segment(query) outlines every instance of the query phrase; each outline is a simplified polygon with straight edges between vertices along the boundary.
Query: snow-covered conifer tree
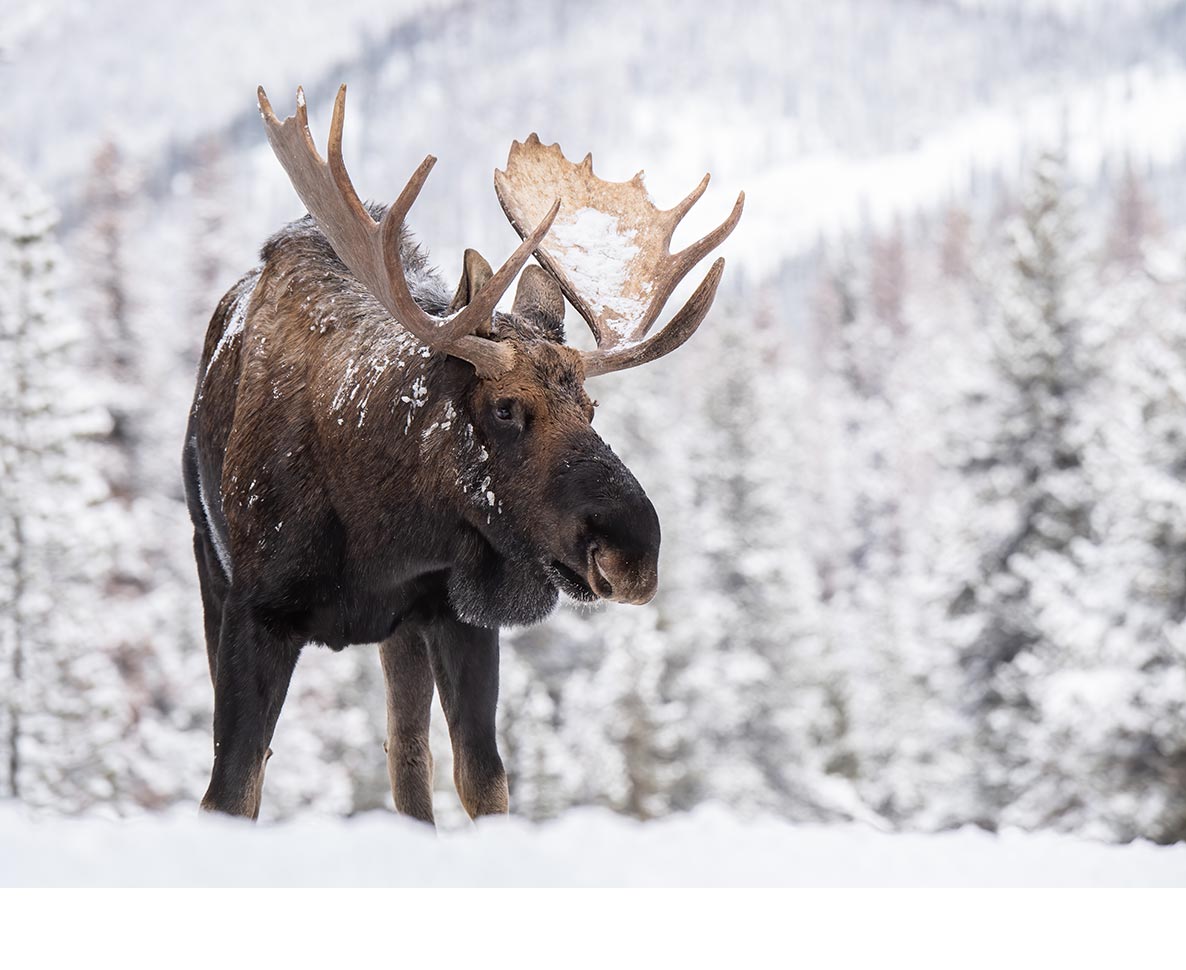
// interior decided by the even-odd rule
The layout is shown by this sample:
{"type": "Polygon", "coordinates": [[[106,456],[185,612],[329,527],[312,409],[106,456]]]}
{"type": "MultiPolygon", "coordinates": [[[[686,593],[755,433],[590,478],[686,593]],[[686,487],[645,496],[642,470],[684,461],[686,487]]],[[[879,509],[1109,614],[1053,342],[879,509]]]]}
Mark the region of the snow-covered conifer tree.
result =
{"type": "Polygon", "coordinates": [[[127,768],[122,738],[134,716],[123,690],[117,660],[107,649],[102,580],[112,559],[115,534],[106,485],[94,470],[95,438],[107,431],[107,423],[78,367],[79,323],[61,309],[56,297],[60,255],[52,236],[57,217],[49,201],[7,164],[0,168],[0,338],[5,379],[0,382],[0,570],[0,666],[5,686],[5,793],[36,805],[72,812],[111,801],[127,768]]]}
{"type": "Polygon", "coordinates": [[[1107,322],[1094,311],[1095,286],[1073,207],[1064,186],[1064,164],[1054,155],[1041,158],[1021,199],[1021,214],[1011,222],[1006,264],[995,273],[994,300],[989,319],[994,379],[982,398],[967,401],[971,430],[982,430],[982,439],[969,441],[966,474],[976,493],[978,512],[966,525],[978,548],[977,563],[953,603],[954,613],[969,620],[962,661],[967,680],[966,702],[975,727],[980,819],[988,825],[1003,817],[1027,825],[1051,824],[1073,808],[1041,766],[1049,760],[1040,749],[1038,693],[1075,653],[1103,636],[1109,623],[1104,610],[1083,595],[1082,577],[1092,570],[1099,543],[1097,512],[1103,485],[1094,478],[1087,452],[1102,430],[1108,405],[1104,375],[1107,322]]]}
{"type": "MultiPolygon", "coordinates": [[[[1084,449],[1085,466],[1100,495],[1092,514],[1092,542],[1076,554],[1078,614],[1057,616],[1063,640],[1057,653],[1045,650],[1030,697],[1034,709],[1026,753],[1043,781],[1019,800],[1019,811],[1039,808],[1038,822],[1118,840],[1143,835],[1170,842],[1186,835],[1186,817],[1180,798],[1182,772],[1186,769],[1186,589],[1186,492],[1182,481],[1186,465],[1186,397],[1181,364],[1186,347],[1186,310],[1180,285],[1159,280],[1152,271],[1154,234],[1124,214],[1141,194],[1130,173],[1119,192],[1095,313],[1108,321],[1109,339],[1094,402],[1105,413],[1084,449]],[[1127,226],[1125,251],[1114,249],[1118,225],[1127,226]]],[[[1140,222],[1147,227],[1157,225],[1157,214],[1146,200],[1140,222]]]]}
{"type": "Polygon", "coordinates": [[[92,162],[85,195],[86,220],[75,247],[80,256],[76,269],[83,313],[83,357],[91,368],[98,395],[111,416],[105,448],[99,456],[114,495],[129,498],[136,492],[144,461],[141,450],[145,445],[142,350],[135,327],[127,240],[133,200],[131,173],[116,142],[108,140],[99,148],[92,162]]]}
{"type": "Polygon", "coordinates": [[[906,254],[900,230],[883,239],[874,239],[863,259],[849,254],[827,270],[829,299],[818,301],[816,322],[824,355],[817,382],[816,426],[810,432],[819,444],[810,449],[821,465],[817,490],[830,548],[821,551],[825,647],[837,669],[834,692],[841,719],[835,760],[839,770],[852,781],[867,809],[901,824],[914,816],[925,801],[926,778],[939,743],[932,716],[940,702],[931,683],[938,649],[931,625],[931,503],[936,492],[934,422],[942,382],[918,378],[933,365],[931,321],[919,318],[911,302],[906,254]]]}

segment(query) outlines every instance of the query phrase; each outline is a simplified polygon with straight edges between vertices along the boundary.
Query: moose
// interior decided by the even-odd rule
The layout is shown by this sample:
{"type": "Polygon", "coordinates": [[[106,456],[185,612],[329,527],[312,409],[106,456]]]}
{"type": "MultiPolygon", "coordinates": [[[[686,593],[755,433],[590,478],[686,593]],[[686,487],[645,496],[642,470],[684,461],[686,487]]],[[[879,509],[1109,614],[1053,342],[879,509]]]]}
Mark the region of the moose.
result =
{"type": "Polygon", "coordinates": [[[428,155],[390,207],[361,202],[341,156],[346,85],[335,100],[325,161],[313,145],[303,91],[298,88],[295,115],[278,121],[261,86],[257,96],[269,143],[308,212],[264,243],[260,264],[225,293],[208,326],[184,446],[183,467],[214,693],[214,764],[202,808],[256,819],[273,732],[302,646],[378,643],[387,692],[387,762],[396,811],[432,824],[432,759],[427,735],[434,684],[447,720],[459,796],[470,817],[508,811],[508,787],[495,736],[500,626],[533,624],[552,612],[561,591],[575,600],[645,604],[656,594],[660,528],[656,512],[638,481],[592,428],[594,405],[584,388],[586,379],[650,362],[678,348],[695,332],[713,302],[725,264],[719,257],[683,308],[654,335],[651,327],[679,281],[732,232],[742,213],[744,193],[722,225],[675,255],[669,251],[673,230],[705,190],[709,177],[672,210],[657,209],[638,176],[619,184],[594,177],[590,155],[577,165],[533,135],[512,145],[505,170],[495,172],[496,197],[523,242],[496,272],[474,249],[465,251],[459,285],[451,295],[404,223],[436,159],[428,155]],[[564,344],[565,297],[590,325],[597,349],[584,351],[564,344]],[[519,280],[509,313],[495,309],[517,275],[519,280]]]}

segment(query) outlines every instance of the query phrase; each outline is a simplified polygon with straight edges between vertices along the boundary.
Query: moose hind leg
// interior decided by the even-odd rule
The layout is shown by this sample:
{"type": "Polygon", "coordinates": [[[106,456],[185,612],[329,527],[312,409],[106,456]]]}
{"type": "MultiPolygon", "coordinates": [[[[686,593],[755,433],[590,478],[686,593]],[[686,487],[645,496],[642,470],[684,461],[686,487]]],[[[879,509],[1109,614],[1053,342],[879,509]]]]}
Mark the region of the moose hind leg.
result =
{"type": "Polygon", "coordinates": [[[254,818],[258,818],[265,765],[271,752],[269,747],[300,649],[271,633],[251,605],[238,600],[232,588],[225,605],[216,665],[214,724],[215,757],[210,785],[202,802],[203,809],[254,818]]]}
{"type": "Polygon", "coordinates": [[[454,758],[454,780],[463,805],[472,819],[480,815],[506,814],[508,810],[508,790],[506,774],[497,747],[495,720],[498,691],[498,631],[469,625],[454,618],[436,620],[429,632],[429,652],[442,706],[447,719],[454,758]]]}
{"type": "Polygon", "coordinates": [[[387,739],[385,745],[390,782],[396,810],[400,813],[433,824],[433,762],[429,741],[429,729],[433,691],[433,679],[426,645],[422,637],[413,631],[396,632],[379,646],[387,693],[387,739]]]}

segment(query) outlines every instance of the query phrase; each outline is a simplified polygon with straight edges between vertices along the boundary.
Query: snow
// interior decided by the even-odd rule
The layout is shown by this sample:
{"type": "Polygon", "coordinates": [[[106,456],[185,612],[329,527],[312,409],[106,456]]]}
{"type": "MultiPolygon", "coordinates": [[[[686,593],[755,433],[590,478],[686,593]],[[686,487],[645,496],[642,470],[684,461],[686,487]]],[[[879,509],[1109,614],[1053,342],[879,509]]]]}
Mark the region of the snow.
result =
{"type": "Polygon", "coordinates": [[[400,399],[401,403],[409,405],[406,414],[404,433],[407,434],[419,409],[424,407],[428,402],[428,390],[424,376],[420,375],[416,377],[411,386],[411,396],[403,395],[400,399]]]}
{"type": "Polygon", "coordinates": [[[784,164],[748,174],[741,180],[751,201],[743,221],[744,229],[730,245],[730,254],[756,273],[771,272],[788,251],[806,251],[821,238],[837,239],[864,226],[886,231],[905,213],[928,210],[948,199],[966,195],[983,173],[998,171],[1015,180],[1042,150],[1068,144],[1070,169],[1081,179],[1091,179],[1106,165],[1137,159],[1143,164],[1170,165],[1186,153],[1186,70],[1172,69],[1160,73],[1141,66],[1016,102],[1004,101],[974,110],[948,128],[928,134],[907,150],[885,152],[866,157],[831,149],[804,153],[784,164]],[[794,218],[790,220],[776,200],[794,199],[794,218]]]}
{"type": "Polygon", "coordinates": [[[632,264],[642,250],[632,241],[638,232],[634,229],[623,229],[614,214],[586,207],[557,218],[543,245],[548,254],[558,262],[575,290],[582,296],[595,315],[621,337],[626,337],[647,309],[646,296],[651,284],[645,282],[639,294],[628,293],[632,264]]]}
{"type": "Polygon", "coordinates": [[[20,140],[26,163],[51,178],[75,164],[68,156],[88,157],[104,133],[115,132],[147,153],[159,153],[182,132],[206,129],[210,123],[247,110],[255,113],[255,89],[262,81],[280,117],[291,113],[292,95],[299,83],[308,85],[323,65],[359,56],[369,37],[444,5],[445,0],[417,0],[377,6],[370,0],[348,0],[334,5],[334,16],[325,16],[325,5],[301,0],[286,4],[283,9],[246,11],[236,0],[220,0],[200,6],[173,2],[147,4],[140,0],[112,0],[100,9],[68,0],[41,0],[28,4],[6,4],[0,15],[0,71],[13,62],[12,53],[19,53],[21,76],[41,92],[18,105],[10,104],[1,109],[23,134],[20,140]]]}
{"type": "MultiPolygon", "coordinates": [[[[314,131],[324,132],[337,83],[350,80],[352,110],[346,129],[348,160],[360,191],[378,191],[431,149],[453,168],[448,191],[425,191],[413,221],[433,228],[433,253],[445,265],[457,265],[462,247],[503,250],[512,234],[491,212],[490,168],[509,142],[547,121],[545,134],[578,153],[591,148],[607,178],[627,177],[645,163],[654,197],[675,202],[710,169],[714,183],[679,231],[691,239],[715,225],[741,187],[752,199],[741,228],[728,243],[728,258],[758,274],[827,237],[932,207],[999,174],[1013,184],[1026,157],[1063,139],[1073,145],[1075,168],[1092,175],[1099,162],[1163,165],[1180,157],[1186,144],[1186,74],[1172,30],[1131,42],[1135,8],[1083,19],[1053,45],[1047,24],[1029,22],[1021,4],[1015,14],[955,15],[942,4],[781,4],[740,14],[720,4],[685,5],[682,22],[699,25],[687,38],[668,9],[598,2],[546,26],[546,46],[511,16],[449,17],[443,3],[406,3],[377,9],[364,0],[341,3],[331,24],[310,16],[305,2],[276,13],[231,16],[242,6],[219,0],[217,17],[169,3],[149,12],[130,0],[93,10],[74,4],[52,17],[11,18],[10,30],[21,39],[0,63],[14,94],[0,106],[4,128],[25,133],[11,148],[72,211],[94,149],[111,132],[151,170],[190,146],[196,129],[233,137],[243,219],[262,235],[293,214],[293,192],[260,136],[253,92],[262,80],[283,116],[298,82],[307,84],[314,131]],[[405,22],[418,25],[412,50],[381,40],[382,68],[370,66],[364,43],[405,22]],[[508,71],[499,53],[507,48],[532,50],[532,70],[508,71]],[[198,65],[216,61],[226,68],[201,86],[188,84],[198,65]],[[135,71],[122,65],[129,37],[146,36],[135,71]],[[682,40],[659,56],[641,38],[668,34],[682,40]],[[440,106],[464,102],[470,107],[464,126],[440,106]],[[93,95],[81,112],[77,91],[93,95]],[[366,102],[385,108],[361,113],[366,102]]],[[[189,175],[165,170],[153,179],[183,196],[189,175]]]]}
{"type": "Polygon", "coordinates": [[[233,567],[230,554],[219,530],[214,524],[216,520],[213,516],[205,484],[200,474],[198,480],[199,496],[205,518],[210,525],[208,532],[212,540],[218,560],[222,568],[225,578],[229,581],[233,576],[233,567]]]}
{"type": "Polygon", "coordinates": [[[244,330],[247,314],[255,289],[260,277],[258,269],[253,275],[249,277],[235,299],[229,321],[211,357],[206,370],[207,375],[222,353],[244,330]]]}
{"type": "Polygon", "coordinates": [[[1146,842],[1117,847],[1057,835],[1010,832],[997,836],[972,828],[941,834],[884,834],[859,825],[797,826],[767,818],[747,822],[713,805],[664,820],[640,823],[597,809],[577,810],[549,823],[533,824],[516,818],[488,819],[462,832],[440,837],[419,824],[388,813],[372,812],[346,820],[310,817],[286,823],[253,825],[240,820],[177,812],[167,816],[126,821],[38,819],[8,806],[0,811],[0,886],[966,886],[1186,886],[1186,846],[1160,847],[1146,842]]]}

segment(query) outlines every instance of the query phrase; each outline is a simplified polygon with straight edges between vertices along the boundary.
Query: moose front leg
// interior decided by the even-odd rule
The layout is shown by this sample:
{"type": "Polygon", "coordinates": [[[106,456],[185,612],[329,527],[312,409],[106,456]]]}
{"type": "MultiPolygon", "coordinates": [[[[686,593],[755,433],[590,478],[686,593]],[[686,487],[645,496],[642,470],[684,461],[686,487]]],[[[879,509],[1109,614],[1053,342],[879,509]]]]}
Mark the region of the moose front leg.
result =
{"type": "Polygon", "coordinates": [[[429,741],[433,680],[426,644],[419,631],[407,629],[396,633],[380,644],[380,655],[387,688],[387,739],[385,743],[389,775],[396,811],[432,824],[433,763],[429,741]]]}
{"type": "Polygon", "coordinates": [[[266,761],[271,753],[269,747],[300,649],[272,634],[251,606],[241,600],[232,588],[224,608],[215,675],[214,739],[215,755],[210,785],[202,802],[203,809],[254,818],[258,817],[266,761]]]}
{"type": "Polygon", "coordinates": [[[429,656],[449,729],[454,759],[454,781],[463,805],[471,818],[489,814],[505,814],[508,810],[508,789],[505,771],[497,749],[495,722],[498,688],[498,631],[469,625],[449,616],[435,621],[428,630],[429,656]]]}

